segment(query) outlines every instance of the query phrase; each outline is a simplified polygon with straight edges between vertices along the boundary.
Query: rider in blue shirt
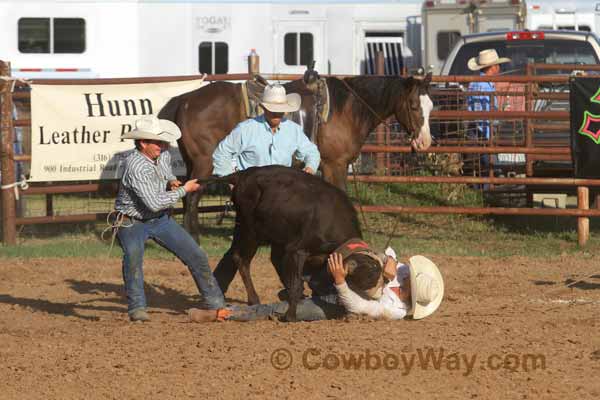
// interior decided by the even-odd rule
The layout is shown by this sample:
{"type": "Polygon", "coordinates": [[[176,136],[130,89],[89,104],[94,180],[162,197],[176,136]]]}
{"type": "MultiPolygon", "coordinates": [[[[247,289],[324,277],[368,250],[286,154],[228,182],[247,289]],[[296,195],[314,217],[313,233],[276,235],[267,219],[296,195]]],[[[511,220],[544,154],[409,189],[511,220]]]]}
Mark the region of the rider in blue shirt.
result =
{"type": "MultiPolygon", "coordinates": [[[[230,174],[236,170],[242,170],[255,166],[278,165],[291,166],[294,155],[305,164],[304,171],[311,174],[316,174],[320,161],[320,155],[317,146],[308,139],[300,125],[284,118],[285,113],[299,110],[301,101],[300,95],[294,93],[287,95],[283,86],[276,84],[265,87],[260,104],[264,110],[264,115],[240,123],[227,137],[222,140],[213,154],[213,174],[219,176],[230,174]]],[[[233,263],[231,248],[223,257],[214,271],[214,275],[222,291],[226,292],[237,271],[233,263]]]]}
{"type": "Polygon", "coordinates": [[[304,171],[313,174],[317,171],[320,161],[320,156],[317,146],[308,139],[301,126],[292,121],[285,118],[283,113],[297,111],[300,106],[300,96],[296,94],[286,95],[285,90],[281,85],[270,85],[265,88],[261,103],[264,110],[264,115],[241,122],[231,133],[220,142],[213,154],[213,174],[219,176],[227,175],[237,170],[242,170],[255,166],[278,165],[291,166],[294,156],[305,164],[304,171]]]}

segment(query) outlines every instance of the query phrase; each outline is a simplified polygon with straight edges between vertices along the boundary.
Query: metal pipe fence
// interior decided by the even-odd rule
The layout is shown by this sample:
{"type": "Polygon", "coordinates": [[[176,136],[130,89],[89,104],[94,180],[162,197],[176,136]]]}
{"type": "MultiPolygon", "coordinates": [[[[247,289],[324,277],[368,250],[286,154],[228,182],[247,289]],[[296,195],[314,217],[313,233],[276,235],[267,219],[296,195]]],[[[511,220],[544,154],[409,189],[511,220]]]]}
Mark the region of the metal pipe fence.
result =
{"type": "MultiPolygon", "coordinates": [[[[431,122],[445,124],[446,130],[436,138],[434,145],[425,152],[414,153],[408,144],[407,135],[392,121],[377,128],[362,149],[361,162],[371,154],[376,154],[375,161],[376,168],[368,175],[348,176],[361,182],[372,183],[495,185],[549,186],[577,190],[579,202],[577,209],[546,209],[506,207],[441,207],[361,206],[362,210],[368,212],[440,214],[499,215],[540,215],[578,217],[578,235],[580,245],[584,245],[589,237],[589,217],[600,217],[600,210],[590,210],[588,202],[589,187],[600,187],[600,180],[548,178],[535,177],[533,163],[538,160],[553,161],[571,161],[570,149],[564,141],[552,137],[553,132],[563,133],[568,128],[569,110],[535,109],[538,102],[568,101],[568,94],[540,89],[540,85],[567,85],[569,75],[532,75],[536,70],[545,68],[550,70],[581,69],[582,66],[531,66],[526,76],[499,76],[488,78],[477,76],[434,76],[432,81],[438,84],[465,84],[484,80],[518,85],[516,90],[499,90],[491,96],[520,99],[523,110],[475,112],[464,109],[466,96],[474,94],[457,85],[447,89],[431,88],[437,109],[431,113],[431,122]],[[421,164],[424,157],[458,155],[466,159],[470,156],[508,154],[523,154],[526,158],[525,177],[495,177],[493,167],[487,172],[480,169],[470,171],[477,176],[415,176],[415,171],[422,175],[421,164]],[[508,136],[495,132],[496,127],[492,126],[490,137],[486,141],[469,136],[469,128],[462,125],[481,120],[505,121],[519,127],[508,136]],[[537,134],[540,130],[547,136],[540,140],[537,134]],[[392,157],[405,157],[398,160],[392,157]]],[[[45,215],[29,216],[17,215],[15,204],[15,191],[2,189],[2,241],[8,244],[16,244],[16,226],[21,225],[97,221],[106,218],[107,212],[89,212],[58,216],[53,196],[104,192],[107,197],[114,195],[116,186],[106,190],[106,182],[67,184],[59,182],[33,185],[27,190],[19,192],[25,196],[45,195],[45,215]]],[[[30,154],[14,154],[13,145],[15,128],[30,129],[31,119],[26,116],[12,118],[13,102],[28,104],[30,95],[26,90],[12,92],[13,86],[9,80],[0,82],[2,98],[1,135],[2,186],[17,182],[14,169],[15,162],[31,162],[30,154]]],[[[165,82],[198,78],[198,76],[102,79],[40,80],[35,83],[50,84],[109,84],[165,82]]],[[[250,79],[252,74],[207,75],[206,81],[230,80],[235,81],[250,79]]],[[[286,80],[299,79],[302,75],[262,75],[269,80],[286,80]]],[[[223,212],[225,205],[200,206],[200,212],[223,212]]],[[[10,70],[8,63],[0,62],[1,76],[9,76],[10,70]]],[[[16,82],[15,87],[23,87],[23,82],[16,82]]]]}

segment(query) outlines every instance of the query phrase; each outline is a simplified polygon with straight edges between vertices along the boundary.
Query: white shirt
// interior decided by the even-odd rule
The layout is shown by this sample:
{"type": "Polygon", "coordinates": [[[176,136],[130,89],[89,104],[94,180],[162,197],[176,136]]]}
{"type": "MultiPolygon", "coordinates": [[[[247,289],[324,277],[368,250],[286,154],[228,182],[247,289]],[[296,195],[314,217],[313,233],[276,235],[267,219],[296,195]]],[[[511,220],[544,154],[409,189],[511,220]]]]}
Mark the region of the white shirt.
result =
{"type": "Polygon", "coordinates": [[[376,319],[385,319],[396,320],[403,319],[407,314],[410,309],[410,305],[403,302],[391,288],[396,287],[402,287],[402,283],[405,277],[409,276],[409,266],[398,262],[396,266],[396,277],[385,286],[381,297],[377,300],[366,300],[351,290],[346,283],[339,285],[335,285],[340,299],[347,311],[351,313],[366,315],[376,319]]]}

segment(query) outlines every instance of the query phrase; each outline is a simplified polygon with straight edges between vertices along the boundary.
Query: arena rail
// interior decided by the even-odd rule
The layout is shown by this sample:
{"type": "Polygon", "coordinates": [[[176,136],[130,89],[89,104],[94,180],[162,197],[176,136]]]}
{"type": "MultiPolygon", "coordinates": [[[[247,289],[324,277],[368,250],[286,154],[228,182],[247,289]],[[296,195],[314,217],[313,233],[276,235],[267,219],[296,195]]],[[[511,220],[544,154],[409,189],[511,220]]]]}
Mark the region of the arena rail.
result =
{"type": "MultiPolygon", "coordinates": [[[[524,153],[527,158],[527,178],[468,177],[414,176],[356,176],[359,182],[400,183],[547,185],[577,188],[578,204],[576,209],[473,207],[414,207],[392,206],[359,206],[365,212],[404,213],[491,215],[543,215],[576,217],[578,221],[578,242],[583,247],[589,238],[589,217],[600,217],[600,210],[589,209],[589,187],[600,187],[600,180],[582,179],[534,178],[531,166],[535,158],[570,160],[570,149],[566,147],[536,147],[533,142],[533,129],[545,125],[534,121],[568,121],[569,111],[535,111],[527,109],[523,111],[489,112],[473,112],[461,110],[438,110],[431,114],[431,119],[446,120],[522,119],[526,127],[526,136],[522,146],[474,145],[465,142],[455,146],[440,145],[431,147],[425,153],[454,153],[471,154],[524,153]]],[[[12,92],[15,86],[19,87],[27,83],[10,78],[10,63],[0,62],[0,74],[4,79],[0,81],[1,97],[0,143],[2,198],[1,218],[2,240],[4,244],[16,244],[18,225],[96,221],[105,219],[108,213],[91,213],[76,215],[53,215],[52,194],[97,192],[104,183],[76,184],[57,183],[41,186],[33,186],[26,190],[20,190],[20,195],[46,194],[46,215],[34,217],[17,217],[16,213],[14,185],[16,181],[14,161],[31,161],[31,155],[15,155],[13,145],[15,127],[28,127],[31,123],[30,119],[12,119],[13,100],[28,100],[29,92],[12,92]]],[[[539,83],[568,84],[569,75],[536,76],[530,73],[537,68],[560,69],[581,69],[582,66],[536,66],[529,67],[527,76],[505,76],[488,78],[489,81],[525,84],[525,95],[526,99],[554,99],[565,100],[569,97],[563,93],[545,93],[538,90],[539,83]]],[[[50,84],[96,84],[166,82],[185,79],[196,79],[200,76],[102,79],[40,80],[36,82],[50,84]]],[[[408,146],[376,145],[368,144],[363,147],[362,152],[383,153],[409,153],[413,150],[408,146]]],[[[434,76],[432,80],[438,83],[465,83],[483,80],[478,76],[434,76]]],[[[206,81],[251,79],[252,74],[207,75],[206,81]]],[[[268,80],[284,80],[299,79],[301,75],[264,74],[268,80]]],[[[201,212],[217,212],[225,210],[225,206],[200,207],[201,212]]],[[[600,70],[600,66],[589,67],[585,70],[600,70]]],[[[495,94],[512,96],[516,94],[499,92],[495,94]]],[[[548,130],[559,129],[552,124],[548,130]]],[[[176,209],[175,213],[181,213],[182,209],[176,209]]],[[[596,199],[597,207],[600,202],[596,199]]]]}

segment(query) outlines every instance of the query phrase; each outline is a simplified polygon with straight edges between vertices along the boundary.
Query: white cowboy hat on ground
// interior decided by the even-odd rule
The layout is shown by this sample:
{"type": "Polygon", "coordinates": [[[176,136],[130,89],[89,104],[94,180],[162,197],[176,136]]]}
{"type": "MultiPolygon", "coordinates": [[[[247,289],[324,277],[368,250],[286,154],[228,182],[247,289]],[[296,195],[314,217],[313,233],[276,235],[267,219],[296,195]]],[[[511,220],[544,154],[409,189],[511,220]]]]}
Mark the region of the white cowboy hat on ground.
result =
{"type": "Polygon", "coordinates": [[[430,260],[423,256],[418,255],[409,258],[410,272],[411,298],[412,305],[410,313],[413,319],[421,319],[426,317],[433,313],[439,306],[442,300],[444,292],[444,283],[440,272],[436,265],[430,260]]]}
{"type": "Polygon", "coordinates": [[[482,69],[494,65],[510,62],[512,59],[504,57],[499,57],[495,49],[486,49],[481,51],[480,51],[478,56],[473,58],[469,59],[468,64],[468,68],[473,71],[481,70],[482,69]]]}
{"type": "Polygon", "coordinates": [[[167,142],[176,142],[181,136],[181,132],[178,126],[170,120],[160,119],[154,116],[146,116],[136,121],[134,129],[122,136],[123,139],[155,140],[167,142]]]}
{"type": "Polygon", "coordinates": [[[299,110],[301,103],[301,99],[300,95],[296,93],[286,94],[285,88],[281,85],[275,84],[266,86],[263,92],[261,102],[260,104],[269,111],[277,113],[286,112],[294,112],[299,110]]]}

